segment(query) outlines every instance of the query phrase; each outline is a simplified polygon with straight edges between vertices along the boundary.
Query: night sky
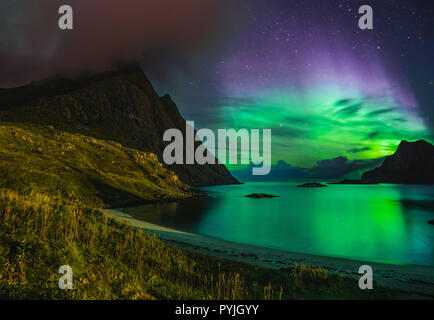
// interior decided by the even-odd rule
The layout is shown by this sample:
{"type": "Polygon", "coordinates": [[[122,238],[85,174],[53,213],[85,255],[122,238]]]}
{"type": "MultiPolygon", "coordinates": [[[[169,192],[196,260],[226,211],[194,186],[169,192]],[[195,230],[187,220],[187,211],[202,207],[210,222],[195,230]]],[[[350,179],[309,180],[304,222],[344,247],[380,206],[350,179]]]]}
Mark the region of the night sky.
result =
{"type": "Polygon", "coordinates": [[[238,12],[245,19],[227,40],[212,52],[189,59],[187,64],[180,58],[179,69],[174,62],[173,71],[148,69],[160,92],[169,92],[178,103],[185,117],[196,121],[198,127],[223,128],[272,128],[272,151],[273,163],[282,160],[294,166],[311,167],[319,160],[344,156],[350,160],[380,158],[393,153],[401,139],[432,139],[434,99],[434,39],[434,5],[427,2],[377,1],[372,5],[374,12],[374,30],[359,30],[358,25],[358,7],[368,2],[352,1],[244,1],[238,12]]]}
{"type": "Polygon", "coordinates": [[[75,10],[77,28],[68,35],[57,30],[57,6],[69,2],[60,0],[20,1],[4,0],[0,5],[0,86],[9,87],[40,79],[58,73],[78,73],[88,69],[102,70],[121,60],[139,59],[146,73],[160,94],[170,93],[186,120],[194,120],[197,128],[272,128],[272,161],[276,164],[280,159],[293,166],[314,167],[318,161],[337,158],[346,161],[377,159],[393,153],[400,141],[426,139],[433,142],[434,116],[434,4],[430,1],[395,1],[391,0],[359,1],[239,0],[235,1],[197,0],[178,1],[166,0],[157,1],[71,0],[75,10]],[[372,5],[374,13],[374,30],[360,30],[358,8],[365,4],[372,5]]]}

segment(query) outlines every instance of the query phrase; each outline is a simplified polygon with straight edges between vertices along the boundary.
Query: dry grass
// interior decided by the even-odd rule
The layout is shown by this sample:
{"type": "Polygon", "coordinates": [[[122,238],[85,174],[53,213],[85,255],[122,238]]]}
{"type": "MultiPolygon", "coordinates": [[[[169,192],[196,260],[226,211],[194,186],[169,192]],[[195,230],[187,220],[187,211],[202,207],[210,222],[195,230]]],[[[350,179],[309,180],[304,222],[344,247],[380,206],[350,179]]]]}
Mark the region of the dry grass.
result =
{"type": "MultiPolygon", "coordinates": [[[[168,246],[158,239],[119,223],[84,205],[77,200],[71,202],[35,192],[25,196],[3,188],[0,193],[1,250],[0,255],[0,294],[1,298],[86,299],[277,299],[300,298],[363,298],[363,292],[359,290],[355,281],[328,274],[325,269],[297,268],[278,271],[256,267],[207,256],[192,254],[168,246]],[[58,268],[63,264],[71,265],[74,273],[74,290],[64,291],[58,288],[58,268]]],[[[376,297],[387,297],[386,291],[376,289],[376,297]]]]}

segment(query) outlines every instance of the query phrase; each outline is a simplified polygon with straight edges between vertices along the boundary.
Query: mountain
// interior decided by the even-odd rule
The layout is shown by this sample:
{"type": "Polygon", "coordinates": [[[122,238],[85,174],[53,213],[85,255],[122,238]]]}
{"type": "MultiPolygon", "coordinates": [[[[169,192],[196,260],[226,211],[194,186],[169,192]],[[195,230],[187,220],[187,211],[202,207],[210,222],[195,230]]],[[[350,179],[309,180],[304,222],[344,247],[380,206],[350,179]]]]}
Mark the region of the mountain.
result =
{"type": "Polygon", "coordinates": [[[7,189],[26,195],[37,192],[64,199],[77,199],[86,205],[101,207],[107,206],[118,207],[138,205],[153,201],[167,201],[200,196],[187,185],[181,182],[178,177],[173,171],[165,169],[154,154],[125,147],[115,142],[101,140],[79,134],[74,134],[57,130],[53,127],[43,127],[34,125],[3,122],[0,128],[0,184],[3,191],[7,189]]]}
{"type": "Polygon", "coordinates": [[[252,169],[256,166],[252,163],[247,167],[240,169],[231,171],[232,174],[237,180],[245,182],[257,181],[270,182],[285,181],[297,179],[306,179],[307,175],[306,169],[298,167],[294,167],[282,160],[280,160],[274,165],[272,165],[271,170],[269,174],[264,176],[259,176],[252,175],[252,169]]]}
{"type": "Polygon", "coordinates": [[[422,140],[414,142],[410,142],[403,140],[400,144],[394,154],[386,158],[381,166],[373,170],[364,173],[362,177],[362,182],[369,183],[393,183],[416,184],[434,184],[434,146],[426,141],[422,140]]]}
{"type": "Polygon", "coordinates": [[[311,179],[320,179],[324,180],[335,179],[344,177],[351,178],[355,176],[359,176],[364,171],[368,169],[374,168],[382,162],[383,158],[379,159],[357,160],[351,160],[344,156],[340,156],[332,159],[319,160],[313,167],[307,168],[299,167],[288,164],[284,161],[280,160],[274,165],[271,168],[270,174],[263,176],[252,176],[252,170],[253,164],[251,164],[247,167],[239,170],[235,170],[231,172],[234,177],[243,182],[254,181],[293,181],[311,179]]]}
{"type": "MultiPolygon", "coordinates": [[[[82,76],[77,78],[64,78],[58,77],[16,88],[6,89],[0,89],[0,121],[14,122],[50,126],[73,134],[77,133],[98,139],[118,142],[123,146],[133,148],[145,152],[151,152],[157,155],[159,161],[162,162],[163,150],[167,143],[162,141],[163,133],[170,128],[177,128],[185,134],[185,121],[180,114],[176,105],[167,94],[160,98],[138,65],[130,65],[114,71],[82,76]]],[[[233,184],[238,183],[224,166],[219,163],[214,165],[175,165],[166,167],[175,172],[183,182],[191,186],[233,184]]]]}

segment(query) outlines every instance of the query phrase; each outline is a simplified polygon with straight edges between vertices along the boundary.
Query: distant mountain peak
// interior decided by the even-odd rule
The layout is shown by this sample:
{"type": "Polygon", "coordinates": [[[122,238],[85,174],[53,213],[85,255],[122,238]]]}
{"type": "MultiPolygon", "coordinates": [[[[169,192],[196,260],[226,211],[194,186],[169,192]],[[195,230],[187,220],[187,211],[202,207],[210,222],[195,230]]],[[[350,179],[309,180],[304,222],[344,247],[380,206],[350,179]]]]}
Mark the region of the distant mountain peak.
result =
{"type": "Polygon", "coordinates": [[[415,150],[418,148],[428,148],[432,147],[432,144],[422,139],[416,141],[410,142],[406,140],[402,140],[399,145],[397,149],[397,152],[399,152],[405,148],[405,149],[409,148],[415,150]]]}
{"type": "Polygon", "coordinates": [[[292,166],[283,160],[278,160],[275,166],[275,168],[292,168],[292,166]]]}

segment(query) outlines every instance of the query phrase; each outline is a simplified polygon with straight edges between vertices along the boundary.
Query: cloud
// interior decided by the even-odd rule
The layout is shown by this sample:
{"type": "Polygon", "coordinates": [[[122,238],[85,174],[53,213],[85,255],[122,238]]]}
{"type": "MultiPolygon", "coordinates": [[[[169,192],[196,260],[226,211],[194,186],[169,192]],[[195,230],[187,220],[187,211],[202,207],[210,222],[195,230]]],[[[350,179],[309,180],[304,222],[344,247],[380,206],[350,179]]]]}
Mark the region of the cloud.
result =
{"type": "Polygon", "coordinates": [[[366,135],[365,139],[367,140],[372,139],[378,136],[379,134],[379,132],[377,131],[373,131],[375,132],[372,132],[366,135]]]}
{"type": "Polygon", "coordinates": [[[71,4],[74,10],[74,30],[61,31],[57,24],[59,18],[58,9],[65,2],[60,0],[22,0],[18,1],[2,0],[0,7],[0,64],[0,87],[12,86],[44,78],[55,74],[64,73],[72,74],[90,70],[101,71],[116,63],[138,59],[146,52],[162,47],[193,52],[204,50],[217,40],[230,27],[223,23],[225,18],[231,20],[232,5],[230,0],[185,0],[181,1],[165,0],[148,0],[144,1],[134,0],[75,0],[71,4]]]}
{"type": "Polygon", "coordinates": [[[372,149],[369,147],[362,147],[360,148],[353,148],[348,150],[349,153],[357,153],[370,150],[372,149]]]}
{"type": "Polygon", "coordinates": [[[373,117],[384,114],[393,112],[397,110],[397,108],[383,108],[385,109],[381,109],[370,112],[367,115],[367,117],[373,117]]]}
{"type": "Polygon", "coordinates": [[[344,106],[352,102],[354,100],[350,98],[346,98],[348,99],[343,99],[339,100],[334,103],[334,106],[344,106]]]}
{"type": "Polygon", "coordinates": [[[301,116],[286,116],[285,118],[284,116],[284,121],[295,124],[306,125],[308,122],[305,117],[301,116]]]}
{"type": "Polygon", "coordinates": [[[362,108],[363,104],[361,103],[358,103],[348,106],[345,107],[335,112],[337,113],[334,113],[340,117],[349,117],[353,116],[358,113],[358,111],[362,108]]]}

